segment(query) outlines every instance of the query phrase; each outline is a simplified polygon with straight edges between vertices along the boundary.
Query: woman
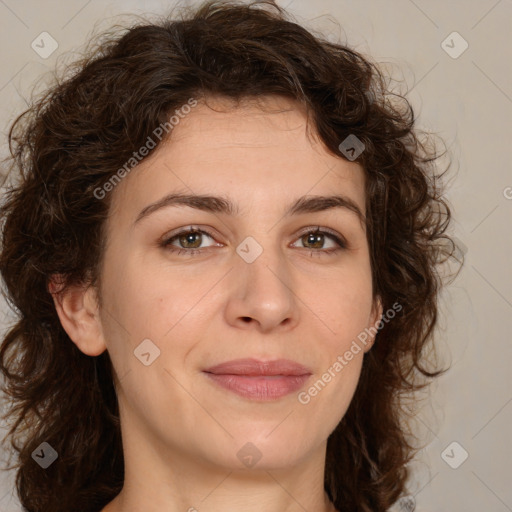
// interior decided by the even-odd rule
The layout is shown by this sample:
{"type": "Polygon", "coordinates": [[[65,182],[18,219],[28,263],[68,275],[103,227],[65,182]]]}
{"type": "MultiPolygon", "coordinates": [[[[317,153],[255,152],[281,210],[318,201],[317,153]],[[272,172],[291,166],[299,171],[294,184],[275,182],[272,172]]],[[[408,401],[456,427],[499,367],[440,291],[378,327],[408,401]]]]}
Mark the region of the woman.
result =
{"type": "Polygon", "coordinates": [[[6,416],[13,422],[8,437],[19,456],[17,488],[21,503],[30,512],[78,510],[111,512],[158,511],[386,511],[406,492],[407,464],[414,454],[405,424],[405,398],[441,372],[429,370],[424,354],[436,324],[440,265],[452,252],[446,231],[451,215],[433,165],[436,151],[419,141],[410,104],[387,91],[379,69],[351,49],[316,38],[270,2],[247,5],[209,2],[181,20],[131,27],[123,36],[111,36],[77,66],[75,74],[59,83],[15,122],[9,134],[14,167],[23,178],[7,192],[1,209],[3,224],[0,266],[8,297],[20,318],[2,340],[0,362],[12,408],[6,416]]]}

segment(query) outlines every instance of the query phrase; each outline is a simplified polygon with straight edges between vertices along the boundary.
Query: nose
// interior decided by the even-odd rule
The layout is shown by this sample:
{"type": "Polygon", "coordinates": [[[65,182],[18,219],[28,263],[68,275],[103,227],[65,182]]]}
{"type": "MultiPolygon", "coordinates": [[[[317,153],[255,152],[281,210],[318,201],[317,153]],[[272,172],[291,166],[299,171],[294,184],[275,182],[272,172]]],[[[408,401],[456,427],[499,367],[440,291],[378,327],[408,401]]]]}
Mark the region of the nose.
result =
{"type": "Polygon", "coordinates": [[[279,248],[267,247],[259,249],[253,240],[248,240],[238,246],[235,267],[232,272],[232,286],[226,309],[227,320],[231,325],[244,329],[256,329],[263,334],[276,329],[291,329],[298,321],[298,298],[294,291],[294,279],[289,267],[279,248]]]}

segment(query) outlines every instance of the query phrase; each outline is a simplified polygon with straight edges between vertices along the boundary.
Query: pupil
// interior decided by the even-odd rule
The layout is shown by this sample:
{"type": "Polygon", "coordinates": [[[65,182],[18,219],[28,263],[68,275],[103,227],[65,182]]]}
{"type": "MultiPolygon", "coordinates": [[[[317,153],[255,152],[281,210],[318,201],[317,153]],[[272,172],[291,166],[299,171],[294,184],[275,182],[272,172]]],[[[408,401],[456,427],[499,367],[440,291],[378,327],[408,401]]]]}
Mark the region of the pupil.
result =
{"type": "Polygon", "coordinates": [[[317,234],[311,233],[308,235],[308,241],[307,243],[315,244],[316,243],[320,243],[321,246],[321,234],[317,234]]]}
{"type": "MultiPolygon", "coordinates": [[[[189,233],[184,236],[185,241],[185,245],[189,243],[192,244],[194,244],[194,238],[199,236],[199,233],[195,232],[191,233],[189,233]]],[[[197,242],[196,245],[193,247],[197,247],[197,242]]],[[[200,243],[199,244],[200,246],[200,243]]]]}

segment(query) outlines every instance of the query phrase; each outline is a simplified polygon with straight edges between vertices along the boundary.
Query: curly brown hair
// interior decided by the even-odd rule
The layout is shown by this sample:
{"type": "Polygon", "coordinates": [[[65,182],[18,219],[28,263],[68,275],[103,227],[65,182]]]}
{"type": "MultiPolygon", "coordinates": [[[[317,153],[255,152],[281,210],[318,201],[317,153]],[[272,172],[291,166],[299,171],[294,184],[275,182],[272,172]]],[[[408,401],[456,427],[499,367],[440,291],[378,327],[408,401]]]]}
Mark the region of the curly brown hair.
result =
{"type": "Polygon", "coordinates": [[[209,1],[181,18],[132,25],[123,34],[108,33],[77,63],[69,77],[60,80],[15,120],[9,132],[10,168],[19,180],[7,187],[1,209],[2,230],[0,270],[5,286],[5,296],[18,318],[6,332],[0,350],[0,368],[5,380],[3,390],[10,400],[8,438],[18,458],[16,484],[21,503],[29,512],[98,511],[114,498],[123,487],[124,465],[117,398],[113,383],[113,368],[107,351],[96,357],[87,356],[72,343],[61,325],[48,287],[51,276],[63,275],[62,287],[86,283],[97,288],[105,241],[104,225],[109,213],[110,195],[99,201],[95,195],[146,140],[158,124],[167,122],[170,113],[190,99],[217,95],[236,99],[276,94],[297,100],[304,105],[319,137],[332,154],[345,159],[339,143],[352,133],[364,143],[365,149],[357,160],[365,171],[367,236],[370,251],[374,297],[380,296],[384,312],[397,302],[403,307],[393,320],[380,327],[374,347],[365,355],[359,383],[349,409],[328,440],[324,489],[338,510],[385,512],[406,490],[408,463],[415,453],[406,420],[412,413],[404,407],[405,399],[443,371],[428,369],[426,355],[437,323],[439,290],[445,285],[439,265],[454,257],[456,246],[447,231],[451,216],[440,179],[446,171],[436,174],[438,153],[430,137],[416,129],[414,112],[406,97],[391,91],[379,66],[350,48],[315,35],[291,19],[291,15],[270,1],[242,5],[230,2],[209,1]],[[59,453],[58,462],[42,472],[30,455],[45,440],[59,453]]]}

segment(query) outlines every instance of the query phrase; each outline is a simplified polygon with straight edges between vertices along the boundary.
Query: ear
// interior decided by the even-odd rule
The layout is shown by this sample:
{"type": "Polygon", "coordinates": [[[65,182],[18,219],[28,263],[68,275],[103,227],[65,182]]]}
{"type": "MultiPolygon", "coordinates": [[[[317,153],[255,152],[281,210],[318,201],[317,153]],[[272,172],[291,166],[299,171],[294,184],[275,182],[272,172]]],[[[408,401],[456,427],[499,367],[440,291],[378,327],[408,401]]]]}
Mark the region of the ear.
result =
{"type": "Polygon", "coordinates": [[[52,295],[58,316],[63,327],[70,338],[83,353],[90,356],[100,355],[107,348],[105,343],[100,318],[96,291],[91,285],[74,285],[61,291],[63,281],[61,275],[53,275],[48,285],[48,290],[52,295]]]}
{"type": "Polygon", "coordinates": [[[377,296],[374,301],[373,304],[369,319],[368,332],[369,330],[369,337],[363,351],[368,352],[374,344],[378,329],[378,326],[382,318],[383,310],[381,298],[380,296],[377,296]]]}

